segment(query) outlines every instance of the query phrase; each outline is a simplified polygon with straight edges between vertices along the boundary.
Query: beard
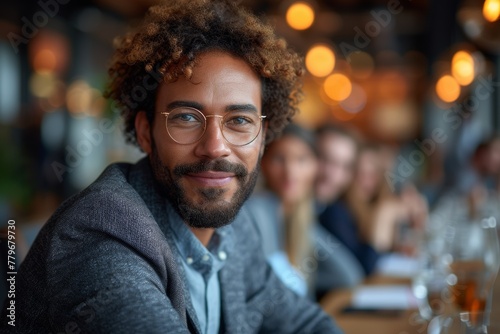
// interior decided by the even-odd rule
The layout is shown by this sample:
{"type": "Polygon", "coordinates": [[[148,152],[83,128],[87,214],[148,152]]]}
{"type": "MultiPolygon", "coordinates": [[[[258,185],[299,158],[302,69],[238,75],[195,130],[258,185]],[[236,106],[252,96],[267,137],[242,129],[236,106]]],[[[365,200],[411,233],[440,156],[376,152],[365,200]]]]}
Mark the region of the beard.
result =
{"type": "Polygon", "coordinates": [[[221,159],[202,161],[194,163],[177,165],[172,171],[161,162],[155,143],[153,142],[150,157],[150,162],[155,179],[162,195],[170,202],[174,209],[179,215],[190,227],[197,228],[218,228],[230,224],[235,218],[243,204],[251,194],[257,181],[259,162],[254,169],[250,172],[242,165],[229,162],[227,160],[221,159]],[[199,173],[207,171],[233,172],[239,186],[231,199],[227,200],[222,199],[227,190],[219,188],[207,188],[197,190],[202,198],[201,203],[197,203],[192,199],[188,197],[185,190],[181,184],[182,177],[191,173],[199,173]]]}

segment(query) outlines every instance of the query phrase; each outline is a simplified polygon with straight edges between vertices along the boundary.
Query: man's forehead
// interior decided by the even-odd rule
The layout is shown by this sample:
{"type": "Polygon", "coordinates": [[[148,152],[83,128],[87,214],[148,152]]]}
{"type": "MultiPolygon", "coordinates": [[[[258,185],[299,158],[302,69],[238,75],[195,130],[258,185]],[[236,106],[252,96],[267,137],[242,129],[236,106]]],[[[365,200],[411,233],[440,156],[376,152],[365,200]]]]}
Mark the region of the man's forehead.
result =
{"type": "Polygon", "coordinates": [[[183,76],[172,82],[163,82],[158,91],[157,100],[158,107],[164,109],[173,104],[186,101],[194,102],[192,107],[199,109],[214,107],[225,110],[228,106],[235,105],[252,105],[257,109],[261,109],[262,97],[262,84],[260,79],[246,62],[240,58],[231,55],[227,53],[217,52],[211,52],[200,55],[196,62],[196,66],[192,70],[192,75],[189,79],[183,76]]]}

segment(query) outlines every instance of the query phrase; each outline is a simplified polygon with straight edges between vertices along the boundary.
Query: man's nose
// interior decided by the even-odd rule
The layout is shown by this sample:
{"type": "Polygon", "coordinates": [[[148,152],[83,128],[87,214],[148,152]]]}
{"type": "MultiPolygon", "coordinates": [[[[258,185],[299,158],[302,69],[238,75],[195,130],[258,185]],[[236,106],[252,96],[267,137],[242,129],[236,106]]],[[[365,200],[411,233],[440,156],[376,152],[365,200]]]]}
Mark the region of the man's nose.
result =
{"type": "Polygon", "coordinates": [[[223,116],[215,115],[208,115],[206,121],[207,123],[205,132],[203,136],[197,144],[195,150],[195,155],[208,159],[215,159],[227,156],[231,154],[231,150],[228,143],[223,136],[222,131],[220,124],[220,120],[223,116]]]}

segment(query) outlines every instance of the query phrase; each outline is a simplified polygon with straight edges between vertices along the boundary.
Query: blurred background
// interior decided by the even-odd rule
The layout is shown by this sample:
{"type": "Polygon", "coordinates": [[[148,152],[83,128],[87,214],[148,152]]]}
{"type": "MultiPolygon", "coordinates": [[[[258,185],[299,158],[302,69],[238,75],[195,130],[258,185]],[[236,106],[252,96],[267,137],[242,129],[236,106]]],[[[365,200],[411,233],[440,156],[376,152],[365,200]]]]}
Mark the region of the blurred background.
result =
{"type": "MultiPolygon", "coordinates": [[[[332,0],[284,1],[244,0],[240,3],[271,22],[292,47],[304,55],[307,72],[304,88],[305,96],[297,122],[311,129],[328,122],[343,124],[353,128],[369,141],[376,141],[390,148],[395,163],[386,174],[386,180],[396,189],[407,181],[413,182],[432,204],[446,186],[456,181],[457,171],[466,164],[477,145],[500,129],[500,96],[499,92],[500,54],[500,0],[461,1],[457,0],[332,0]]],[[[5,226],[8,219],[14,219],[26,229],[27,243],[35,236],[38,228],[64,199],[91,183],[109,163],[116,161],[135,161],[142,155],[136,148],[124,144],[118,110],[102,96],[107,80],[107,66],[113,51],[113,39],[137,23],[150,5],[158,2],[151,0],[120,1],[116,0],[43,0],[2,2],[0,8],[0,224],[5,226]]]]}

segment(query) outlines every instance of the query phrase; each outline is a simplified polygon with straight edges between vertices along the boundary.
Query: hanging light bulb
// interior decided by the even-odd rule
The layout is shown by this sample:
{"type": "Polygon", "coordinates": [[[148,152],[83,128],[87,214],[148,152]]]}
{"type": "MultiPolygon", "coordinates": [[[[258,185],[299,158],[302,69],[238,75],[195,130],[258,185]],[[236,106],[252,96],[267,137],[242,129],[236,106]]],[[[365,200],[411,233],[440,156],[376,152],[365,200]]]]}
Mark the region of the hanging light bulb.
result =
{"type": "Polygon", "coordinates": [[[452,59],[451,70],[453,76],[460,85],[465,86],[469,85],[474,79],[475,75],[475,71],[474,60],[472,56],[469,52],[465,51],[459,51],[454,54],[452,59]]]}
{"type": "Polygon", "coordinates": [[[327,77],[323,85],[323,88],[327,96],[331,99],[335,101],[342,101],[346,99],[351,95],[352,89],[352,85],[351,81],[348,77],[343,74],[335,73],[327,77]]]}
{"type": "Polygon", "coordinates": [[[451,103],[457,100],[460,95],[460,90],[461,92],[460,86],[453,76],[449,75],[443,75],[437,82],[435,87],[437,96],[444,102],[451,103]]]}
{"type": "Polygon", "coordinates": [[[309,28],[313,23],[315,18],[315,14],[313,9],[308,3],[304,2],[296,2],[289,7],[286,14],[286,20],[289,25],[294,29],[299,30],[304,30],[309,28]]]}
{"type": "Polygon", "coordinates": [[[490,22],[494,22],[498,20],[500,17],[500,0],[485,0],[482,11],[485,19],[490,22]]]}
{"type": "Polygon", "coordinates": [[[307,52],[305,60],[306,67],[311,74],[317,77],[324,77],[331,73],[335,66],[335,55],[331,48],[325,45],[315,45],[307,52]]]}

